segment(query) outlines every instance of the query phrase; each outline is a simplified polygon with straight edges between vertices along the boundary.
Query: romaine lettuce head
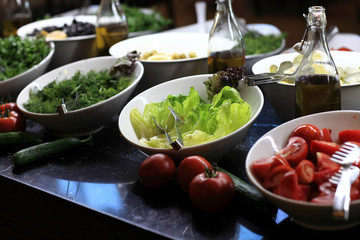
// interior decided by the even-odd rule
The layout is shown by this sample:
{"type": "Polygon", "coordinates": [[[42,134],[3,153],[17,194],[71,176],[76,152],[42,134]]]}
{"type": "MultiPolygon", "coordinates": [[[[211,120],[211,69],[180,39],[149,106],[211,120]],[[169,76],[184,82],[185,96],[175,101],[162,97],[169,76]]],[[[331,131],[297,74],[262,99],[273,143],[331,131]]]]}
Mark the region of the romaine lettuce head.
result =
{"type": "Polygon", "coordinates": [[[184,146],[192,146],[207,142],[223,137],[239,128],[249,121],[251,114],[251,110],[250,105],[241,98],[239,93],[236,89],[226,86],[222,90],[219,94],[215,95],[211,103],[206,103],[199,95],[195,88],[191,87],[188,95],[170,95],[162,102],[146,104],[142,116],[138,109],[133,109],[130,114],[130,119],[140,143],[147,146],[157,148],[171,148],[164,134],[156,126],[152,118],[153,116],[159,125],[166,129],[174,141],[177,137],[174,123],[174,119],[168,107],[169,105],[184,118],[184,123],[178,126],[183,136],[184,146]]]}

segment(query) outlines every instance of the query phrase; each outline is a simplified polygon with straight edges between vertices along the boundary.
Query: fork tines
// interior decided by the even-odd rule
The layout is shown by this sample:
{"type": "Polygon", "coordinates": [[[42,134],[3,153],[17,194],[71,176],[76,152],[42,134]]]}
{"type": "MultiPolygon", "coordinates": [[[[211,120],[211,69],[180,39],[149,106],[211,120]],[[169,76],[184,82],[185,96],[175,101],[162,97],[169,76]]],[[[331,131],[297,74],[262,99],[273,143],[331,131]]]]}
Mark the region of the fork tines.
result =
{"type": "Polygon", "coordinates": [[[360,153],[359,148],[359,146],[355,144],[350,142],[346,142],[341,146],[340,150],[336,151],[335,154],[332,155],[330,159],[335,162],[340,164],[343,165],[353,164],[355,158],[356,159],[357,159],[360,153]]]}

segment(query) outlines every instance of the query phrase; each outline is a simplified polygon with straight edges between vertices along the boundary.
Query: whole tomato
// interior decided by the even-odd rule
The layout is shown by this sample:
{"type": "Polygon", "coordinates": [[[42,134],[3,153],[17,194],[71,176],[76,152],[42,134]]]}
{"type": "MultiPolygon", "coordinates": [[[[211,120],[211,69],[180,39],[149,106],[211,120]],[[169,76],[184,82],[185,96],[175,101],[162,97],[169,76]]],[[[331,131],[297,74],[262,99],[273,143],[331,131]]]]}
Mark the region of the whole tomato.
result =
{"type": "Polygon", "coordinates": [[[195,155],[193,156],[189,156],[183,159],[180,163],[177,170],[177,182],[179,186],[184,192],[188,192],[189,186],[194,177],[199,174],[204,172],[206,168],[212,169],[212,165],[204,158],[200,156],[195,155]]]}
{"type": "Polygon", "coordinates": [[[158,153],[148,156],[142,163],[139,168],[139,174],[140,180],[145,187],[152,189],[159,188],[163,187],[172,181],[175,176],[176,170],[175,164],[172,158],[165,154],[158,153]]]}
{"type": "Polygon", "coordinates": [[[228,174],[210,169],[206,169],[203,173],[197,175],[191,182],[189,188],[189,193],[190,199],[193,205],[197,208],[204,211],[212,212],[221,210],[228,206],[233,199],[235,195],[235,188],[234,183],[232,179],[228,174]]]}
{"type": "Polygon", "coordinates": [[[15,111],[11,111],[7,109],[3,111],[0,111],[0,132],[7,132],[20,131],[24,131],[25,129],[25,124],[26,126],[25,120],[22,115],[21,113],[15,111]]]}

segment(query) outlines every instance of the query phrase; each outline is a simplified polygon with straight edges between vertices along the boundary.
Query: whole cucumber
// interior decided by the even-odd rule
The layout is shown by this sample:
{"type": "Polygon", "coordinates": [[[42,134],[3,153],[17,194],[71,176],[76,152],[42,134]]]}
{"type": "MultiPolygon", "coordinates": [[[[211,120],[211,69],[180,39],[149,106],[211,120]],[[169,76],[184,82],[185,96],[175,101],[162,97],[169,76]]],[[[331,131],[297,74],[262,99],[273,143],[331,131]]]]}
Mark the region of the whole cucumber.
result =
{"type": "Polygon", "coordinates": [[[79,138],[73,137],[67,137],[44,143],[32,146],[21,150],[12,155],[11,161],[13,168],[27,164],[36,160],[42,159],[62,153],[73,149],[77,147],[83,143],[88,141],[92,138],[90,137],[84,140],[80,140],[79,138]]]}
{"type": "Polygon", "coordinates": [[[4,133],[0,133],[0,146],[3,145],[19,145],[23,144],[34,145],[42,143],[42,140],[40,136],[34,133],[30,132],[2,132],[4,133]]]}

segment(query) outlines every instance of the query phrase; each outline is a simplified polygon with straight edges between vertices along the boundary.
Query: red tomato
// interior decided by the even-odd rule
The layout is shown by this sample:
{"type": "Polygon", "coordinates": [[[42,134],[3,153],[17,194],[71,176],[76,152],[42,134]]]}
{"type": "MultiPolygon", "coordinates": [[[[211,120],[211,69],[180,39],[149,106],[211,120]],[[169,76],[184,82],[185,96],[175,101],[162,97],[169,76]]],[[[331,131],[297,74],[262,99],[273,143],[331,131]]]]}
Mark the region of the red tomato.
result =
{"type": "Polygon", "coordinates": [[[274,167],[264,181],[264,185],[263,183],[264,188],[272,188],[277,186],[280,182],[285,173],[286,173],[293,170],[290,166],[284,165],[281,165],[274,167]]]}
{"type": "Polygon", "coordinates": [[[233,199],[235,195],[235,188],[234,183],[232,179],[228,174],[208,169],[204,172],[196,176],[191,182],[189,189],[189,194],[192,204],[200,210],[213,212],[214,211],[218,211],[228,206],[233,199]]]}
{"type": "Polygon", "coordinates": [[[277,193],[281,196],[296,200],[307,201],[307,197],[298,183],[298,177],[295,171],[293,170],[286,173],[285,173],[279,184],[277,189],[277,193]]]}
{"type": "Polygon", "coordinates": [[[289,167],[289,163],[284,158],[279,155],[275,155],[273,156],[267,157],[257,160],[252,163],[251,168],[254,173],[259,179],[263,181],[268,175],[271,169],[277,166],[282,165],[288,165],[289,167]]]}
{"type": "Polygon", "coordinates": [[[346,47],[341,47],[336,50],[340,51],[352,51],[352,50],[346,47]]]}
{"type": "Polygon", "coordinates": [[[26,122],[21,113],[14,111],[4,110],[6,111],[2,111],[0,115],[0,132],[9,132],[20,131],[24,131],[25,129],[26,122]]]}
{"type": "Polygon", "coordinates": [[[351,141],[360,142],[360,130],[354,129],[350,129],[348,130],[344,130],[339,132],[339,135],[338,133],[340,143],[344,143],[348,141],[351,141]]]}
{"type": "Polygon", "coordinates": [[[334,195],[330,195],[321,193],[319,195],[311,199],[312,204],[313,203],[322,204],[333,204],[334,195]]]}
{"type": "Polygon", "coordinates": [[[10,103],[7,103],[0,105],[0,112],[2,112],[6,110],[6,109],[10,111],[15,111],[19,112],[19,110],[16,104],[17,103],[12,102],[8,102],[10,103]]]}
{"type": "Polygon", "coordinates": [[[311,161],[304,159],[296,166],[296,172],[300,184],[308,184],[312,182],[313,180],[316,169],[315,165],[311,161]]]}
{"type": "Polygon", "coordinates": [[[286,159],[291,166],[295,166],[302,160],[307,158],[308,152],[308,146],[306,141],[301,137],[293,136],[295,137],[290,137],[287,146],[281,150],[280,150],[279,154],[286,159]]]}
{"type": "Polygon", "coordinates": [[[334,162],[330,160],[331,156],[325,153],[321,152],[317,152],[316,154],[316,158],[317,160],[316,164],[318,171],[327,170],[335,170],[337,171],[340,167],[340,165],[339,164],[334,162]]]}
{"type": "Polygon", "coordinates": [[[310,124],[303,124],[297,127],[291,132],[290,137],[296,136],[301,137],[308,143],[308,146],[310,146],[311,140],[323,140],[322,132],[319,128],[314,125],[310,124]]]}
{"type": "Polygon", "coordinates": [[[331,135],[331,131],[332,133],[331,129],[327,128],[324,128],[320,130],[322,135],[322,137],[324,141],[333,142],[331,135]]]}
{"type": "Polygon", "coordinates": [[[189,190],[189,186],[194,177],[199,174],[204,172],[206,168],[212,169],[212,165],[204,158],[203,157],[194,155],[195,156],[189,156],[183,159],[180,163],[177,170],[177,182],[179,186],[183,191],[188,192],[189,190]]]}
{"type": "Polygon", "coordinates": [[[139,174],[140,180],[145,187],[152,189],[159,188],[163,187],[169,183],[175,176],[176,169],[175,164],[172,158],[165,154],[157,153],[150,156],[143,161],[139,168],[139,174]]]}
{"type": "Polygon", "coordinates": [[[315,156],[317,152],[322,152],[331,155],[333,154],[340,149],[340,145],[334,142],[330,142],[321,140],[312,140],[310,146],[310,154],[314,156],[315,156]]]}

